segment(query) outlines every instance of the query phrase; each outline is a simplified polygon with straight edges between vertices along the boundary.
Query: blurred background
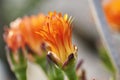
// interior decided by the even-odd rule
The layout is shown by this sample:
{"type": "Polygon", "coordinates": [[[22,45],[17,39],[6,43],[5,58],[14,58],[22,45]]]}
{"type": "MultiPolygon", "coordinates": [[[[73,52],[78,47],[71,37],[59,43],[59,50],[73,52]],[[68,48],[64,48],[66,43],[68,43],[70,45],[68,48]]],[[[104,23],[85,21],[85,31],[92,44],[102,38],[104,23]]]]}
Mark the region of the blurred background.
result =
{"type": "MultiPolygon", "coordinates": [[[[10,22],[14,20],[19,17],[22,17],[26,15],[34,15],[39,13],[43,13],[47,14],[50,11],[54,11],[61,12],[64,14],[66,13],[74,18],[73,25],[73,42],[78,46],[79,52],[79,56],[78,60],[83,59],[84,61],[83,67],[86,69],[87,76],[88,80],[91,80],[95,78],[97,80],[101,80],[101,78],[103,78],[102,80],[108,80],[108,79],[110,75],[108,71],[103,67],[97,53],[96,47],[95,47],[97,42],[101,40],[98,39],[100,39],[97,31],[96,28],[94,21],[92,17],[93,15],[91,14],[90,7],[88,1],[89,0],[0,0],[0,80],[16,80],[16,79],[10,69],[6,59],[5,51],[4,46],[5,48],[5,42],[4,44],[3,38],[4,26],[9,26],[10,22]]],[[[39,79],[37,80],[41,80],[40,79],[40,76],[37,76],[39,79]]]]}

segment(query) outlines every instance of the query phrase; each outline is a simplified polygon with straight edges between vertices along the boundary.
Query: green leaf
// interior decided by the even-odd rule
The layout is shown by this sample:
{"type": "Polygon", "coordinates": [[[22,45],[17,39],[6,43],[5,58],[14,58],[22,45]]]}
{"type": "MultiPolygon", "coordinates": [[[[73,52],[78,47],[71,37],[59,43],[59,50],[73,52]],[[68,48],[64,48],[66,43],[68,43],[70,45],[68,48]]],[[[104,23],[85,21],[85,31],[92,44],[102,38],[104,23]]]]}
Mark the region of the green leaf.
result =
{"type": "MultiPolygon", "coordinates": [[[[113,63],[112,62],[112,61],[108,53],[104,47],[99,47],[99,54],[102,61],[105,66],[112,74],[113,78],[115,78],[116,73],[116,69],[113,63]]],[[[114,79],[113,79],[111,80],[116,80],[114,79]]]]}

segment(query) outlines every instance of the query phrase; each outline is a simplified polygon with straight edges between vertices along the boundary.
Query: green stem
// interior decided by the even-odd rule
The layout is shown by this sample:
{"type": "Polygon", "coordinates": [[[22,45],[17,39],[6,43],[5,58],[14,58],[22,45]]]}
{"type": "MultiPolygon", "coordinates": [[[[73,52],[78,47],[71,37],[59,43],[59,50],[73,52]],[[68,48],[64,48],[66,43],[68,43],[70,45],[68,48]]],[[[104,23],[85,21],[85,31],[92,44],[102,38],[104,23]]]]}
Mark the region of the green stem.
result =
{"type": "Polygon", "coordinates": [[[116,76],[117,75],[113,74],[112,75],[110,78],[110,80],[116,80],[116,76]]]}
{"type": "Polygon", "coordinates": [[[36,56],[35,60],[36,58],[36,61],[35,62],[41,67],[46,74],[47,74],[46,64],[47,62],[46,63],[46,58],[45,57],[41,58],[36,56]]]}
{"type": "Polygon", "coordinates": [[[27,80],[26,72],[27,68],[26,66],[17,68],[14,70],[17,80],[27,80]]]}
{"type": "Polygon", "coordinates": [[[18,50],[19,53],[16,53],[16,56],[12,51],[11,54],[8,52],[7,57],[12,70],[14,73],[17,79],[18,80],[27,80],[27,74],[26,76],[27,68],[27,61],[23,54],[21,53],[23,53],[21,49],[18,50]],[[18,58],[16,61],[15,57],[19,57],[18,58]]]}

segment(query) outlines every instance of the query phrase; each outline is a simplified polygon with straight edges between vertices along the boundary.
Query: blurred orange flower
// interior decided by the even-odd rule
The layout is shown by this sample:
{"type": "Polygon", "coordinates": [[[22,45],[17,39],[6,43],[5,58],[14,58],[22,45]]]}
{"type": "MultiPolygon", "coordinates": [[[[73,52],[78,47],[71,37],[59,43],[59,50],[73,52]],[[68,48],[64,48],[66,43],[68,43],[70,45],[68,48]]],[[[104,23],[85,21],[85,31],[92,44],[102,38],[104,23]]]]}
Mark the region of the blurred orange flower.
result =
{"type": "Polygon", "coordinates": [[[44,24],[45,20],[45,16],[42,14],[38,14],[40,15],[34,16],[27,17],[27,16],[23,18],[19,18],[14,21],[10,23],[10,29],[6,30],[5,35],[5,40],[8,46],[14,50],[18,50],[17,49],[26,45],[27,45],[35,52],[40,55],[42,51],[41,50],[42,45],[43,41],[43,39],[35,33],[37,29],[42,28],[40,27],[44,24]]]}
{"type": "Polygon", "coordinates": [[[22,48],[24,47],[26,43],[25,42],[25,36],[24,38],[23,34],[19,29],[19,25],[21,21],[21,19],[18,19],[13,22],[11,22],[10,27],[11,28],[5,28],[6,32],[5,30],[4,37],[4,39],[6,42],[9,48],[12,49],[13,52],[16,52],[19,48],[23,47],[22,48]]]}
{"type": "Polygon", "coordinates": [[[37,32],[36,33],[40,35],[50,46],[50,50],[52,53],[57,59],[58,60],[63,64],[67,59],[69,55],[75,51],[74,47],[72,43],[71,36],[72,38],[72,33],[71,20],[71,16],[69,19],[67,14],[66,13],[63,17],[61,13],[52,12],[48,12],[50,13],[46,16],[45,23],[39,31],[37,32]]]}
{"type": "Polygon", "coordinates": [[[43,42],[43,40],[40,36],[36,35],[35,31],[36,32],[39,28],[42,28],[40,27],[44,24],[45,20],[45,16],[42,14],[38,14],[40,15],[34,16],[27,17],[27,16],[23,18],[19,26],[20,26],[20,29],[21,31],[24,35],[26,42],[28,45],[29,47],[30,45],[30,48],[34,51],[39,54],[41,54],[42,50],[41,52],[41,46],[43,42]]]}
{"type": "Polygon", "coordinates": [[[106,18],[107,18],[107,20],[114,30],[120,31],[120,0],[109,0],[109,1],[104,3],[103,1],[103,6],[106,18]]]}

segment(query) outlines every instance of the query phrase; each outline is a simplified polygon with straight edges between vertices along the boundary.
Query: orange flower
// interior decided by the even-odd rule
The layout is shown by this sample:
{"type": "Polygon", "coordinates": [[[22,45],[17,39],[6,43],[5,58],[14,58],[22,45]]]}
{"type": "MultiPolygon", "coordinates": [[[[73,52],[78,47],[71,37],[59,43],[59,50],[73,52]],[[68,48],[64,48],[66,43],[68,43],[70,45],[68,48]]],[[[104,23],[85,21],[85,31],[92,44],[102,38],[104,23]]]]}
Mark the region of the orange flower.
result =
{"type": "Polygon", "coordinates": [[[35,33],[39,28],[42,28],[40,27],[44,24],[45,20],[45,16],[42,14],[38,14],[40,15],[34,16],[27,17],[27,16],[23,18],[19,18],[16,20],[12,22],[11,23],[10,28],[9,30],[5,32],[5,41],[6,41],[8,46],[15,50],[16,50],[20,47],[24,45],[22,44],[27,44],[31,49],[32,50],[38,54],[39,54],[40,56],[42,51],[41,51],[43,40],[43,39],[35,33]]]}
{"type": "Polygon", "coordinates": [[[42,14],[40,14],[36,16],[24,17],[19,26],[20,26],[21,33],[22,31],[24,33],[24,37],[27,37],[25,38],[28,45],[29,47],[30,45],[30,48],[34,51],[39,54],[41,54],[41,48],[40,50],[41,46],[41,45],[43,41],[42,37],[41,39],[40,36],[36,35],[35,33],[37,29],[41,28],[41,27],[45,21],[44,17],[45,18],[46,17],[42,14]]]}
{"type": "Polygon", "coordinates": [[[14,48],[18,48],[25,45],[26,44],[35,52],[39,54],[41,54],[42,51],[41,50],[42,43],[47,42],[50,47],[50,49],[49,49],[56,58],[62,65],[66,61],[70,54],[75,54],[76,50],[73,44],[72,43],[71,36],[72,38],[71,16],[69,19],[67,14],[63,16],[62,15],[61,13],[51,12],[46,16],[42,14],[40,14],[36,16],[25,17],[22,19],[18,19],[14,22],[11,23],[11,27],[10,31],[8,31],[7,37],[5,39],[6,43],[7,41],[8,46],[12,47],[14,50],[14,48]]]}
{"type": "Polygon", "coordinates": [[[68,15],[67,14],[63,16],[62,15],[61,13],[51,12],[46,16],[45,24],[42,27],[38,32],[35,32],[38,34],[49,44],[51,49],[50,50],[57,60],[60,60],[58,61],[62,64],[64,64],[64,63],[67,59],[69,55],[73,53],[73,55],[75,50],[73,45],[72,42],[71,38],[72,36],[72,31],[71,22],[71,18],[68,19],[68,15]]]}
{"type": "Polygon", "coordinates": [[[103,6],[104,10],[107,20],[114,30],[120,31],[120,0],[110,0],[110,1],[105,3],[103,2],[104,3],[103,6]]]}
{"type": "Polygon", "coordinates": [[[17,19],[17,20],[11,23],[10,28],[11,29],[6,29],[6,32],[4,34],[4,38],[9,48],[11,48],[13,52],[17,51],[19,48],[23,48],[25,44],[25,39],[22,32],[20,31],[18,26],[20,23],[21,19],[17,19]]]}

